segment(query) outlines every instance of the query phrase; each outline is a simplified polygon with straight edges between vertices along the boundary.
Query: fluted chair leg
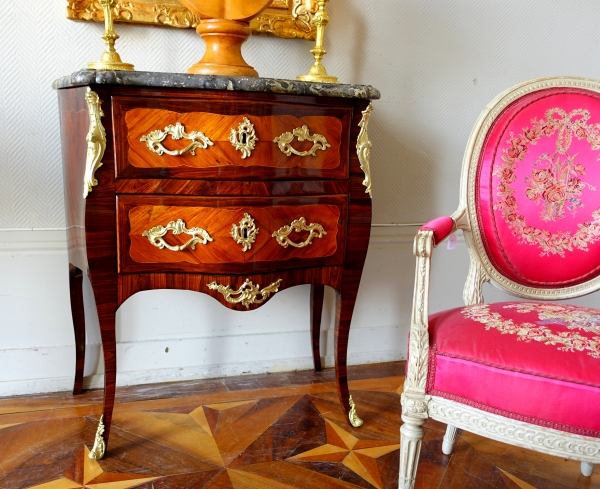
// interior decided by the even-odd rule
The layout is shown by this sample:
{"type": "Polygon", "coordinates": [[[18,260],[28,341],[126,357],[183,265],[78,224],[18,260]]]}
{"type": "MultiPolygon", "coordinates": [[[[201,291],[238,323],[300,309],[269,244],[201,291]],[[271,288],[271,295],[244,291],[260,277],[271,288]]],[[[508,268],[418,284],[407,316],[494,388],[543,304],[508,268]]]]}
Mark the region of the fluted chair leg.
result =
{"type": "Polygon", "coordinates": [[[446,433],[445,434],[443,440],[442,448],[442,452],[446,455],[450,455],[452,453],[454,445],[456,438],[457,428],[451,425],[447,425],[446,433]]]}
{"type": "Polygon", "coordinates": [[[416,420],[409,418],[402,417],[404,422],[400,429],[401,436],[400,453],[400,462],[399,489],[413,489],[414,487],[419,457],[424,430],[422,426],[425,420],[421,419],[416,420]]]}
{"type": "Polygon", "coordinates": [[[586,477],[590,477],[592,474],[594,466],[595,465],[589,462],[583,461],[581,463],[581,471],[582,475],[586,477]]]}

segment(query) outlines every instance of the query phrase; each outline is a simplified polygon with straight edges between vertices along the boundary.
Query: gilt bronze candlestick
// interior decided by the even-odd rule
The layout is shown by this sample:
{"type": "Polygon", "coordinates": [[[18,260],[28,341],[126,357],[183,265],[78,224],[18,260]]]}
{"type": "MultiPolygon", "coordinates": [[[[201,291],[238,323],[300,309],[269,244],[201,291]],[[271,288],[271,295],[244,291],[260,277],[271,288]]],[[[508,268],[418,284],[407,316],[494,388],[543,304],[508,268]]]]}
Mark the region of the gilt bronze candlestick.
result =
{"type": "Polygon", "coordinates": [[[318,9],[313,19],[313,23],[316,28],[316,46],[310,51],[314,56],[315,60],[307,74],[297,76],[297,79],[303,81],[327,83],[338,83],[338,77],[328,75],[324,66],[322,65],[321,60],[327,52],[323,47],[324,35],[325,28],[329,21],[329,17],[325,9],[325,5],[328,0],[318,0],[318,9]]]}
{"type": "Polygon", "coordinates": [[[120,55],[116,51],[114,46],[115,42],[120,36],[114,31],[113,27],[112,8],[116,2],[116,0],[99,0],[99,2],[102,6],[104,11],[105,31],[103,35],[101,36],[105,41],[107,49],[101,56],[100,61],[88,63],[88,68],[100,70],[134,70],[134,66],[131,64],[122,62],[120,55]]]}

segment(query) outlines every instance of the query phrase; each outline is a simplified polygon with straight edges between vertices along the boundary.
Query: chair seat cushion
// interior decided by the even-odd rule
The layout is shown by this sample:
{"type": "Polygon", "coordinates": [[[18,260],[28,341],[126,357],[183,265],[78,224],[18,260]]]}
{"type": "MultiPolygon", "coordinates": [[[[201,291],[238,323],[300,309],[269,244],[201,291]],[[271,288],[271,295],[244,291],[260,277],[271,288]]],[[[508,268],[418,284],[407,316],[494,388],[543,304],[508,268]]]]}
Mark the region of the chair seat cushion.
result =
{"type": "Polygon", "coordinates": [[[430,339],[428,393],[467,404],[489,412],[538,425],[588,436],[600,437],[600,310],[555,303],[505,302],[456,308],[432,315],[429,319],[430,339]]]}

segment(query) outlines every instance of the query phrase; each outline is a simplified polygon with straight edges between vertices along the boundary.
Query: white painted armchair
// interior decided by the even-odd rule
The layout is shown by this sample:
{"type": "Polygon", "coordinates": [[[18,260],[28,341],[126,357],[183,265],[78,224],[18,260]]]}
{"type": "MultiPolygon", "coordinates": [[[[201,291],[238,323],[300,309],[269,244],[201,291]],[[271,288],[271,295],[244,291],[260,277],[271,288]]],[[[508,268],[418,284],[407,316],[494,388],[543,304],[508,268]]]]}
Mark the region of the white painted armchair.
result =
{"type": "Polygon", "coordinates": [[[441,217],[422,226],[415,239],[416,273],[407,372],[402,399],[402,415],[399,488],[410,489],[414,486],[425,419],[430,417],[448,425],[442,448],[444,453],[451,454],[457,428],[510,444],[580,461],[583,475],[591,476],[594,463],[600,462],[600,310],[547,301],[572,298],[600,290],[600,81],[576,78],[556,77],[530,81],[509,89],[494,99],[484,110],[472,131],[463,162],[460,207],[451,217],[441,217]],[[470,267],[463,295],[465,305],[428,316],[430,261],[434,247],[459,228],[463,231],[470,256],[470,267]],[[525,301],[484,304],[481,287],[487,281],[525,301]]]}

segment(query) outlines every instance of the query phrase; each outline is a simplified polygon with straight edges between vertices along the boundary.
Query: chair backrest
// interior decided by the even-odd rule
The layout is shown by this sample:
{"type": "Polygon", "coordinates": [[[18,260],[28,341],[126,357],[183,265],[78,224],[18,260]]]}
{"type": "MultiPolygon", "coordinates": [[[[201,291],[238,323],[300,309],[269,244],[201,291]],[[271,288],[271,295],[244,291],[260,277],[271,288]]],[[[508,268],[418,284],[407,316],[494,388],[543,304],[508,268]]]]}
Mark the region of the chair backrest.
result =
{"type": "MultiPolygon", "coordinates": [[[[463,164],[461,206],[463,210],[458,226],[464,228],[472,262],[466,292],[471,286],[472,292],[488,279],[507,291],[523,297],[543,299],[558,299],[582,295],[600,289],[600,82],[581,78],[556,77],[534,80],[514,87],[498,96],[482,113],[471,135],[463,164]]],[[[466,302],[480,302],[473,299],[466,302]]]]}

